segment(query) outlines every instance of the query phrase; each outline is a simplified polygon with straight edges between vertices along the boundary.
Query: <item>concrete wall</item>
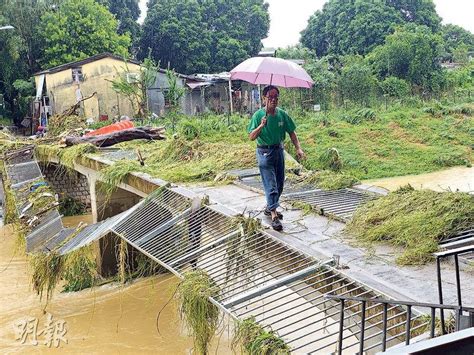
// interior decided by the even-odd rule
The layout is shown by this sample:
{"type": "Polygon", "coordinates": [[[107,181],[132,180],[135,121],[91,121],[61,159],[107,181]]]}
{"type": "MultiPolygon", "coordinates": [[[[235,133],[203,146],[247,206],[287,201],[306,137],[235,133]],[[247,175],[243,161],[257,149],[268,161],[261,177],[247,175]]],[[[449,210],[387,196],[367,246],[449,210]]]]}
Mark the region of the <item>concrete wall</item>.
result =
{"type": "MultiPolygon", "coordinates": [[[[81,66],[84,80],[77,83],[73,81],[72,73],[72,69],[66,69],[56,73],[46,74],[45,78],[46,84],[46,93],[49,97],[52,108],[54,114],[60,113],[69,108],[77,102],[77,91],[79,90],[83,98],[90,96],[92,93],[97,92],[97,95],[90,99],[83,102],[81,109],[81,115],[87,117],[98,119],[100,115],[108,115],[110,119],[117,116],[126,115],[132,117],[134,114],[132,106],[127,98],[118,94],[112,89],[112,85],[110,81],[115,79],[125,72],[125,62],[117,59],[106,57],[81,66]]],[[[139,65],[128,63],[128,67],[131,72],[139,73],[139,65]]],[[[39,82],[39,76],[35,76],[36,86],[39,82]]]]}
{"type": "MultiPolygon", "coordinates": [[[[158,72],[156,78],[155,82],[148,90],[148,103],[150,111],[155,114],[159,116],[165,115],[168,111],[168,107],[165,106],[165,102],[164,93],[169,87],[169,83],[167,79],[166,74],[162,72],[158,72]]],[[[191,114],[191,112],[188,112],[186,108],[186,97],[189,91],[187,90],[181,101],[181,107],[182,111],[186,114],[191,114]]],[[[177,82],[179,87],[184,87],[185,83],[184,79],[178,78],[177,82]]]]}
{"type": "Polygon", "coordinates": [[[67,172],[63,169],[58,169],[58,165],[54,164],[47,164],[49,165],[40,164],[40,167],[46,180],[55,192],[59,194],[60,200],[65,197],[69,197],[83,204],[86,208],[86,212],[91,212],[91,200],[90,189],[87,177],[75,171],[73,172],[67,172]]]}

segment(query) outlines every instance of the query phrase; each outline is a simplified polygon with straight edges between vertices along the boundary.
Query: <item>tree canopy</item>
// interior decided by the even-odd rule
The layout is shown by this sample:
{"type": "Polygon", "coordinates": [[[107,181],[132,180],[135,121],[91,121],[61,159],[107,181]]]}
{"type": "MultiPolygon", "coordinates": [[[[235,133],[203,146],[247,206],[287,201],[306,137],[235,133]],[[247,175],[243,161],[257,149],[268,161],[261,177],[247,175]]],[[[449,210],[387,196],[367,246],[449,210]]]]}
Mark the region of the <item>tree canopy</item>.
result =
{"type": "Polygon", "coordinates": [[[368,57],[377,73],[381,79],[392,76],[405,80],[412,84],[428,89],[436,90],[441,83],[438,82],[441,70],[439,59],[442,53],[442,39],[440,35],[434,33],[426,26],[407,25],[398,29],[392,34],[387,37],[384,44],[376,48],[368,57]]]}
{"type": "Polygon", "coordinates": [[[128,34],[119,35],[117,31],[118,25],[117,21],[107,8],[93,0],[64,0],[56,11],[48,11],[41,18],[41,22],[39,26],[39,34],[44,44],[42,58],[43,67],[47,68],[82,59],[103,52],[109,52],[124,56],[128,56],[128,49],[130,45],[130,38],[128,34]]]}
{"type": "Polygon", "coordinates": [[[301,44],[315,51],[318,56],[333,54],[343,55],[348,54],[366,54],[378,45],[383,43],[385,37],[392,32],[396,26],[408,23],[424,25],[434,30],[439,28],[441,19],[436,12],[432,0],[329,0],[321,10],[312,15],[305,30],[302,31],[301,44]]]}
{"type": "Polygon", "coordinates": [[[443,36],[445,52],[444,59],[451,60],[455,60],[454,56],[456,52],[461,49],[465,48],[466,51],[474,51],[474,35],[470,32],[457,25],[448,24],[442,27],[442,36],[443,36]]]}
{"type": "Polygon", "coordinates": [[[215,0],[152,0],[148,3],[149,9],[143,27],[143,35],[140,42],[140,58],[146,57],[150,47],[152,56],[164,65],[168,64],[180,73],[189,73],[230,70],[234,66],[249,56],[256,55],[261,48],[261,39],[267,36],[269,22],[268,5],[262,0],[227,1],[215,0]]]}
{"type": "Polygon", "coordinates": [[[114,14],[118,22],[117,33],[122,34],[128,33],[130,35],[132,42],[132,47],[137,47],[140,35],[140,26],[137,22],[140,15],[140,11],[139,4],[138,0],[103,0],[105,5],[106,5],[111,13],[114,14]]]}

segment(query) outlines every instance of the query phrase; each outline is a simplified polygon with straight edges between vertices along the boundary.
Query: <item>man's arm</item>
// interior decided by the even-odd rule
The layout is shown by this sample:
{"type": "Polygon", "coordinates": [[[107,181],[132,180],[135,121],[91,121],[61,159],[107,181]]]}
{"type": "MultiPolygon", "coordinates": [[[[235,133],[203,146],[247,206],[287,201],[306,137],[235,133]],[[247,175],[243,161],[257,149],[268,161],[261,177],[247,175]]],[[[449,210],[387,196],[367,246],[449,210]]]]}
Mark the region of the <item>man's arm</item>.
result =
{"type": "Polygon", "coordinates": [[[266,117],[263,117],[259,126],[249,133],[249,139],[253,141],[254,140],[259,136],[261,131],[266,124],[266,117]]]}
{"type": "Polygon", "coordinates": [[[290,138],[292,142],[296,149],[296,153],[298,160],[304,159],[305,158],[305,154],[301,148],[301,146],[298,138],[295,131],[289,133],[290,138]]]}

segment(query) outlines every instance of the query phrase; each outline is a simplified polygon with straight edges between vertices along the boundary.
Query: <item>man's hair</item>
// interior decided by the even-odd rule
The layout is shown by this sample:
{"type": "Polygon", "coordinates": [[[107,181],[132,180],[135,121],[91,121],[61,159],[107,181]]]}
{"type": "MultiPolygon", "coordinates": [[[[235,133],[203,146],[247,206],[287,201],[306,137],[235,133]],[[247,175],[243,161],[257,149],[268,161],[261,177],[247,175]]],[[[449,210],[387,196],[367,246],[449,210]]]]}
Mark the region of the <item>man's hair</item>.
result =
{"type": "Polygon", "coordinates": [[[265,96],[266,97],[269,91],[273,89],[275,89],[278,93],[279,94],[280,94],[279,90],[276,86],[270,85],[266,86],[263,90],[263,96],[265,96]]]}

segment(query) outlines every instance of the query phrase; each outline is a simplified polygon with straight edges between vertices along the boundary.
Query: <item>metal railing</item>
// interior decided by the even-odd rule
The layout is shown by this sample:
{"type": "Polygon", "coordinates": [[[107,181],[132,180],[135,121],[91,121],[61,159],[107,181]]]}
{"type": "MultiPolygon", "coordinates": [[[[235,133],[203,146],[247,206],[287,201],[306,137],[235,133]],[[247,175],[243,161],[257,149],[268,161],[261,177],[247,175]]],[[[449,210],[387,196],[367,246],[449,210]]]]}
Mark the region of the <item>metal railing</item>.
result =
{"type": "MultiPolygon", "coordinates": [[[[367,323],[368,319],[366,316],[367,310],[367,304],[375,304],[383,307],[382,318],[382,332],[378,334],[382,336],[381,343],[381,350],[385,352],[388,342],[404,335],[402,334],[397,334],[388,338],[389,333],[399,326],[404,326],[404,332],[405,344],[409,345],[414,333],[417,335],[424,332],[428,321],[423,321],[422,316],[418,315],[413,316],[413,308],[430,308],[429,333],[430,338],[435,337],[436,327],[436,310],[440,310],[441,314],[445,310],[452,310],[456,315],[456,322],[455,329],[459,330],[459,316],[462,310],[469,312],[474,315],[474,308],[462,307],[458,305],[449,305],[425,303],[406,301],[363,298],[365,297],[355,297],[335,295],[330,294],[325,296],[328,299],[339,301],[340,306],[338,354],[342,354],[345,327],[344,320],[348,318],[345,315],[346,307],[349,302],[355,302],[360,304],[360,312],[358,312],[360,319],[358,341],[359,349],[358,354],[363,354],[364,352],[373,348],[378,344],[365,347],[367,323]],[[400,307],[405,307],[405,317],[404,324],[400,323],[394,326],[389,327],[388,306],[393,305],[400,307]],[[419,324],[413,324],[417,319],[419,324]]],[[[348,308],[354,308],[353,304],[348,308]]],[[[375,337],[371,334],[370,338],[375,337]]]]}
{"type": "MultiPolygon", "coordinates": [[[[434,254],[436,258],[437,278],[437,282],[439,299],[439,303],[443,305],[443,289],[441,269],[441,260],[450,257],[454,257],[454,261],[456,282],[456,292],[459,310],[457,314],[456,322],[459,323],[463,322],[462,328],[472,326],[474,326],[473,321],[473,316],[472,311],[470,311],[465,307],[463,307],[459,264],[459,255],[462,254],[472,252],[474,251],[474,245],[462,247],[457,249],[440,252],[434,254]],[[471,314],[467,317],[464,317],[463,312],[467,311],[471,314]]],[[[442,334],[446,334],[445,318],[443,308],[440,312],[441,328],[442,334]]]]}

